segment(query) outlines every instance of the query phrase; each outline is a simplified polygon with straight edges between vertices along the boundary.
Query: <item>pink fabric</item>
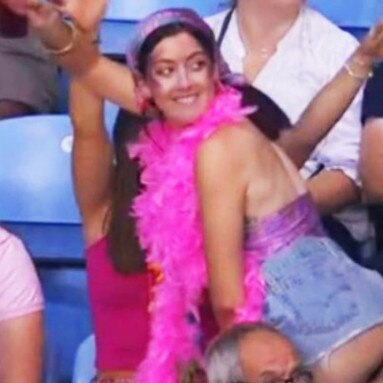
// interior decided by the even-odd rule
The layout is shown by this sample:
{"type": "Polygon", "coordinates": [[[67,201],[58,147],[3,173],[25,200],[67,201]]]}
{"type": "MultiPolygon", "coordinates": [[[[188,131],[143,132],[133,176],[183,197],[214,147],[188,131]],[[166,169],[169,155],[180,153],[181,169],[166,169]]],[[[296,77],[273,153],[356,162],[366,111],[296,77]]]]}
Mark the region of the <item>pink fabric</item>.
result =
{"type": "Polygon", "coordinates": [[[149,315],[148,311],[149,299],[149,279],[146,273],[124,275],[115,271],[107,255],[107,240],[103,238],[86,250],[86,255],[88,275],[88,285],[94,330],[96,342],[96,366],[98,370],[135,370],[144,357],[149,339],[149,315]]]}
{"type": "Polygon", "coordinates": [[[43,299],[40,284],[30,257],[23,244],[19,239],[0,227],[0,321],[8,320],[38,311],[43,310],[43,299]]]}

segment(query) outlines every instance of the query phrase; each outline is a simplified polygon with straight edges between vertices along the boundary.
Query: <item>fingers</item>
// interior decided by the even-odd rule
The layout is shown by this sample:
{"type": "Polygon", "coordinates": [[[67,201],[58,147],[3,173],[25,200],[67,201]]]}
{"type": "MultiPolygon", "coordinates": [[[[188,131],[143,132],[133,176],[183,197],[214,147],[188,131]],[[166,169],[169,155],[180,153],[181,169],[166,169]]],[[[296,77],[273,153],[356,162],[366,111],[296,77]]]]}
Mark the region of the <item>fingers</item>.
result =
{"type": "Polygon", "coordinates": [[[27,6],[26,6],[27,1],[25,0],[0,0],[0,4],[4,6],[10,10],[14,13],[18,15],[23,16],[25,15],[27,6]]]}
{"type": "Polygon", "coordinates": [[[367,54],[375,59],[381,59],[383,55],[383,20],[379,21],[374,27],[372,27],[362,42],[362,50],[367,54]]]}
{"type": "Polygon", "coordinates": [[[106,10],[108,4],[106,0],[58,0],[61,2],[56,5],[58,10],[64,14],[70,17],[77,25],[81,29],[86,31],[91,30],[97,27],[103,17],[106,10]]]}
{"type": "Polygon", "coordinates": [[[368,34],[370,37],[379,39],[383,34],[383,20],[381,20],[381,21],[371,28],[368,34]]]}

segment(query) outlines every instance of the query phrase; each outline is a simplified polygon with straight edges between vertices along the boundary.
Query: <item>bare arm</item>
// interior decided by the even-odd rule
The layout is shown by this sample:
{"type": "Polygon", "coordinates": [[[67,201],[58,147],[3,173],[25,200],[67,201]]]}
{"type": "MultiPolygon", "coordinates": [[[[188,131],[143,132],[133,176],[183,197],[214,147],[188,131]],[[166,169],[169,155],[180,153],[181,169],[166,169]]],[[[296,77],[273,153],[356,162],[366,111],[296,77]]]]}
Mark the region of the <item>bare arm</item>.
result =
{"type": "Polygon", "coordinates": [[[383,118],[371,118],[367,120],[362,134],[361,157],[361,161],[360,163],[363,188],[367,201],[374,203],[383,203],[383,118]]]}
{"type": "MultiPolygon", "coordinates": [[[[277,142],[286,152],[299,169],[309,157],[320,141],[325,137],[347,109],[360,89],[364,82],[349,75],[346,69],[342,68],[332,81],[327,84],[316,96],[309,105],[295,125],[294,129],[282,131],[280,138],[277,142]]],[[[358,55],[354,54],[354,61],[358,55]]],[[[370,70],[369,64],[367,67],[368,71],[370,70]]]]}
{"type": "Polygon", "coordinates": [[[134,86],[134,81],[131,71],[125,66],[114,62],[99,54],[98,48],[92,42],[94,28],[102,17],[105,4],[105,0],[95,0],[91,2],[72,0],[65,0],[61,2],[66,13],[70,15],[78,25],[84,24],[84,17],[92,16],[91,26],[87,29],[71,28],[64,22],[55,6],[48,2],[40,2],[40,0],[21,0],[24,4],[24,12],[27,16],[30,24],[44,45],[51,51],[60,51],[66,47],[70,48],[63,54],[52,54],[52,58],[75,78],[87,86],[101,98],[108,99],[124,108],[133,112],[138,111],[135,99],[134,86]],[[96,11],[93,15],[93,7],[96,7],[96,11]]]}
{"type": "Polygon", "coordinates": [[[322,172],[307,181],[307,186],[321,215],[325,215],[335,213],[341,210],[345,207],[357,203],[360,199],[360,190],[352,180],[341,171],[337,170],[323,170],[322,172]]]}
{"type": "Polygon", "coordinates": [[[348,61],[337,74],[332,81],[327,84],[316,96],[311,102],[295,125],[294,129],[283,131],[278,141],[278,143],[285,151],[297,166],[299,168],[303,165],[319,142],[328,134],[330,130],[339,120],[350,105],[372,70],[372,66],[375,60],[381,58],[383,54],[383,23],[381,22],[370,32],[353,54],[348,61]]]}
{"type": "Polygon", "coordinates": [[[43,332],[43,326],[42,311],[7,320],[0,322],[0,381],[3,383],[18,383],[22,382],[35,383],[41,383],[42,379],[43,332]]]}
{"type": "Polygon", "coordinates": [[[363,82],[353,78],[347,73],[345,69],[342,69],[331,82],[324,87],[313,100],[298,121],[293,129],[286,130],[282,131],[281,135],[277,142],[285,151],[297,167],[300,168],[310,156],[318,144],[328,133],[344,113],[361,87],[363,82]]]}
{"type": "Polygon", "coordinates": [[[202,213],[205,252],[208,268],[209,286],[214,312],[221,329],[226,328],[232,324],[236,308],[242,303],[243,295],[242,259],[241,258],[242,250],[244,215],[245,193],[246,184],[244,180],[245,176],[239,169],[245,169],[243,157],[239,153],[229,149],[229,140],[223,142],[216,136],[222,134],[219,132],[210,140],[203,143],[199,151],[197,161],[197,183],[202,213]]]}
{"type": "Polygon", "coordinates": [[[73,125],[74,137],[72,158],[73,176],[76,197],[83,220],[85,235],[87,242],[91,242],[102,235],[105,216],[108,206],[113,168],[113,149],[104,125],[103,101],[86,88],[83,84],[73,81],[70,88],[70,112],[73,125]]]}

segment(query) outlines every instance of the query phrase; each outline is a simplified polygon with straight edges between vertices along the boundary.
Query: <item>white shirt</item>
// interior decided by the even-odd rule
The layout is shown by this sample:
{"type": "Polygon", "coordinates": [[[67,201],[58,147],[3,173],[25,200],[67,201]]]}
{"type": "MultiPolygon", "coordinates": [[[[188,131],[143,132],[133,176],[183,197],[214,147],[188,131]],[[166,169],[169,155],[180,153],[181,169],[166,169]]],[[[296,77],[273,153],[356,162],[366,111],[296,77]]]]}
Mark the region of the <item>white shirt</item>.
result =
{"type": "MultiPolygon", "coordinates": [[[[358,45],[357,40],[348,33],[343,31],[318,12],[304,5],[295,23],[279,43],[276,51],[254,80],[253,85],[271,97],[284,111],[294,124],[313,98],[324,85],[332,79],[358,45]]],[[[308,178],[321,166],[328,170],[340,170],[359,185],[358,165],[361,134],[361,125],[360,118],[361,114],[362,92],[360,92],[352,104],[337,124],[318,146],[301,170],[302,177],[308,178]]],[[[243,73],[243,60],[246,54],[245,48],[239,34],[236,13],[234,12],[221,46],[221,51],[231,70],[236,73],[243,73]]],[[[341,213],[337,216],[348,228],[356,239],[362,241],[373,236],[373,231],[367,217],[366,208],[359,206],[341,213]]],[[[207,19],[208,23],[218,37],[224,19],[228,11],[224,11],[207,19]]]]}

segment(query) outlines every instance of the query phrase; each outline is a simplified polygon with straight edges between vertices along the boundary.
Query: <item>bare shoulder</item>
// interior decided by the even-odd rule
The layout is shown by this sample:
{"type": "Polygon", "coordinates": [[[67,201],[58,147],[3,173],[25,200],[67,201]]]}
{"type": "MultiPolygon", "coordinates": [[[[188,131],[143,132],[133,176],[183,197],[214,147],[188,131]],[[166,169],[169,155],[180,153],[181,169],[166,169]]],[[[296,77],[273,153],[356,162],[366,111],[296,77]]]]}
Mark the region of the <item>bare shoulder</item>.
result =
{"type": "Polygon", "coordinates": [[[263,159],[264,157],[261,153],[269,149],[269,144],[266,138],[246,120],[234,124],[223,126],[219,129],[210,137],[201,144],[197,152],[196,165],[196,174],[198,182],[202,184],[211,183],[215,185],[228,184],[237,189],[247,184],[254,175],[263,165],[263,159]]]}
{"type": "Polygon", "coordinates": [[[215,159],[226,162],[232,160],[245,160],[249,155],[254,156],[254,151],[269,144],[260,131],[253,126],[248,120],[244,120],[237,123],[223,126],[217,130],[214,134],[202,143],[199,148],[197,154],[198,159],[215,159]]]}

